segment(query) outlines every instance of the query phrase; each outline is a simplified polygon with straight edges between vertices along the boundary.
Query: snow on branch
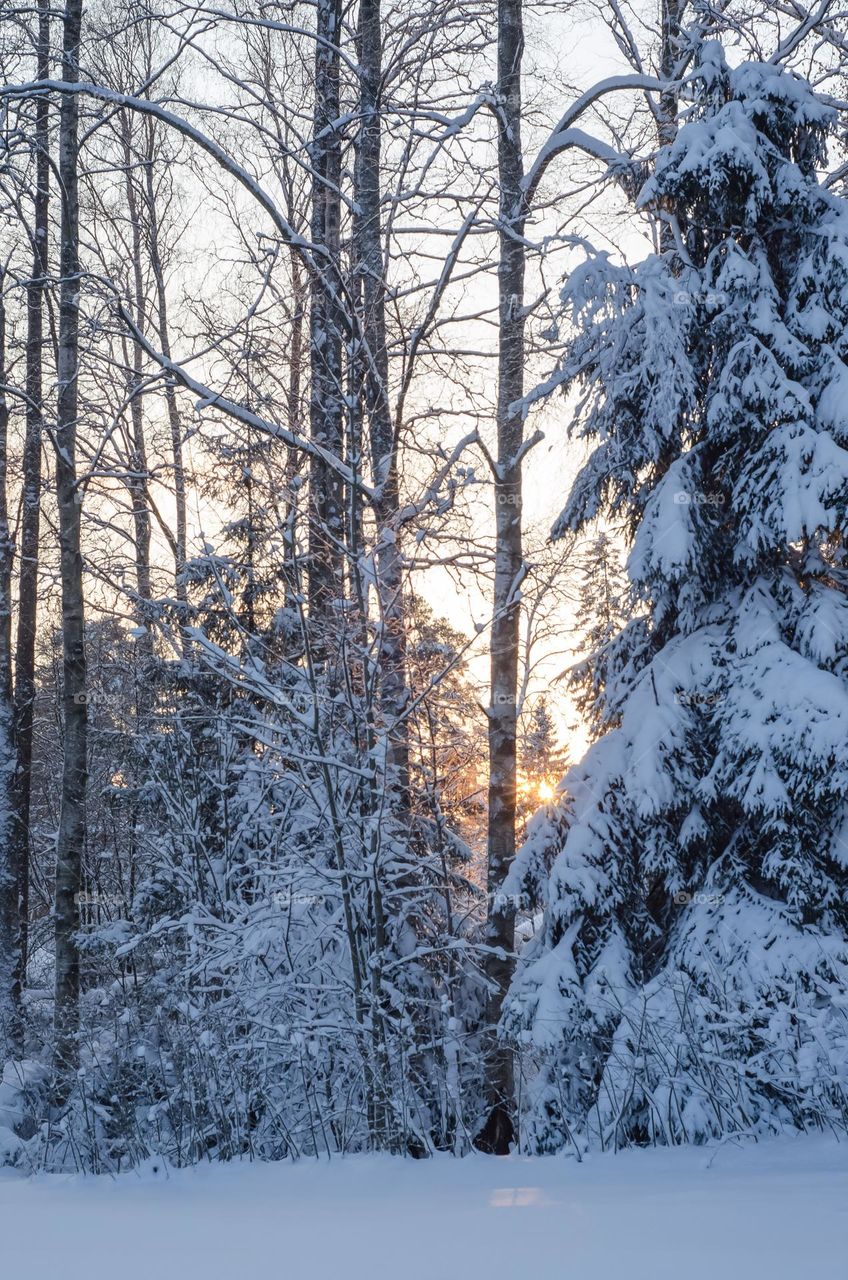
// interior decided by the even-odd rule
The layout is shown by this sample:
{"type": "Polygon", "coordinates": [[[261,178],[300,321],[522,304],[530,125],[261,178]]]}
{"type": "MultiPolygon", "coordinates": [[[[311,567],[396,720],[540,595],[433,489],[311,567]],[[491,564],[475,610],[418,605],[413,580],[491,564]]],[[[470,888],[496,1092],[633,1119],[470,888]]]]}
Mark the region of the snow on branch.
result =
{"type": "Polygon", "coordinates": [[[117,313],[149,358],[196,396],[198,409],[213,407],[226,415],[282,442],[291,448],[321,460],[347,483],[373,502],[376,496],[373,490],[343,462],[331,452],[315,442],[268,420],[220,394],[189,374],[182,365],[166,357],[153,346],[130,317],[122,305],[118,304],[117,313]]]}
{"type": "Polygon", "coordinates": [[[523,181],[526,203],[529,205],[549,163],[557,155],[570,148],[576,148],[607,162],[610,167],[632,167],[632,158],[580,129],[574,127],[575,122],[599,99],[609,93],[627,90],[641,90],[647,93],[669,91],[673,83],[642,74],[629,74],[610,77],[598,83],[579,96],[561,118],[538,153],[523,181]]]}
{"type": "Polygon", "coordinates": [[[255,178],[220,145],[183,117],[150,100],[123,93],[89,82],[74,82],[46,79],[0,86],[0,99],[30,98],[50,93],[91,97],[117,107],[139,112],[159,120],[188,138],[209,155],[227,172],[249,191],[269,216],[282,239],[300,253],[308,267],[313,271],[321,270],[320,258],[330,262],[330,256],[324,247],[313,243],[298,233],[283,215],[274,200],[255,178]]]}

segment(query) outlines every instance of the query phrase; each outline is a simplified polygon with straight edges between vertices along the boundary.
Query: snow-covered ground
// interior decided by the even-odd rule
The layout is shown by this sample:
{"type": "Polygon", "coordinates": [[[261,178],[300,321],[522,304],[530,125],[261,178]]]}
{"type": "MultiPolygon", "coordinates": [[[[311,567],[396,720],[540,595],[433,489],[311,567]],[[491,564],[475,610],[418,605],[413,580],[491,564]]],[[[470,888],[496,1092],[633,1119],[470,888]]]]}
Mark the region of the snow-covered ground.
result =
{"type": "Polygon", "coordinates": [[[161,1175],[150,1172],[118,1178],[0,1177],[0,1274],[7,1280],[360,1280],[661,1280],[848,1280],[848,1143],[813,1137],[775,1140],[755,1146],[641,1151],[592,1158],[579,1166],[569,1159],[440,1158],[420,1163],[365,1156],[318,1163],[210,1167],[161,1175]]]}

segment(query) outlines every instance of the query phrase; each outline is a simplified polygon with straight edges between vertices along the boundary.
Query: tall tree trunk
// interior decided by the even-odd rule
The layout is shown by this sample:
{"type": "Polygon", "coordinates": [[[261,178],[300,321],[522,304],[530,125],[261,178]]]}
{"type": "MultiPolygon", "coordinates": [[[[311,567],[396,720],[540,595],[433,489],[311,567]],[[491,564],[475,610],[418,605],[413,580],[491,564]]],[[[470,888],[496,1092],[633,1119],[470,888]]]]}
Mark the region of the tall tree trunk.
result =
{"type": "MultiPolygon", "coordinates": [[[[48,269],[49,159],[49,104],[46,97],[39,97],[35,106],[36,187],[34,196],[32,277],[27,287],[26,386],[26,424],[23,457],[22,504],[20,531],[19,596],[15,660],[15,730],[17,757],[14,844],[14,857],[17,870],[20,921],[19,984],[25,986],[28,950],[30,825],[35,685],[35,657],[40,533],[43,408],[44,291],[48,269]]],[[[50,0],[38,0],[37,78],[46,80],[50,73],[50,0]]]]}
{"type": "MultiPolygon", "coordinates": [[[[292,249],[290,255],[294,308],[291,324],[291,341],[289,361],[287,400],[289,430],[296,434],[302,429],[301,408],[305,317],[308,301],[308,284],[305,280],[300,258],[296,250],[292,249]]],[[[297,509],[298,495],[294,482],[298,472],[300,454],[291,446],[287,452],[284,476],[283,526],[287,531],[287,541],[297,509]]],[[[294,564],[296,553],[295,545],[288,545],[286,559],[290,561],[285,574],[285,606],[292,608],[296,607],[295,577],[294,564]]]]}
{"type": "MultiPolygon", "coordinates": [[[[662,80],[673,81],[681,57],[681,36],[683,15],[688,0],[660,0],[661,22],[660,76],[662,80]]],[[[657,118],[658,139],[661,146],[671,145],[676,138],[678,126],[678,106],[679,90],[675,88],[660,94],[657,118]]]]}
{"type": "MultiPolygon", "coordinates": [[[[683,14],[688,0],[660,0],[661,39],[659,72],[662,80],[673,81],[681,58],[681,35],[683,14]]],[[[670,146],[675,140],[678,129],[679,89],[673,88],[659,95],[656,117],[658,141],[661,147],[670,146]]],[[[660,249],[667,253],[674,251],[676,242],[672,227],[666,220],[660,228],[660,249]]]]}
{"type": "Polygon", "coordinates": [[[498,1040],[497,1026],[513,970],[515,911],[501,891],[515,853],[516,819],[517,708],[520,605],[519,590],[523,567],[520,454],[523,432],[522,413],[512,407],[523,396],[524,344],[524,277],[525,273],[523,175],[521,139],[521,65],[523,50],[522,0],[498,0],[498,162],[500,193],[499,240],[499,339],[497,421],[497,467],[495,479],[496,554],[491,652],[491,700],[488,731],[489,761],[487,864],[488,911],[485,930],[487,978],[490,986],[487,1010],[488,1048],[486,1066],[489,1113],[476,1145],[497,1154],[506,1154],[514,1137],[514,1088],[512,1052],[498,1040]]]}
{"type": "MultiPolygon", "coordinates": [[[[172,380],[165,380],[165,393],[171,441],[175,507],[175,592],[177,600],[184,605],[187,600],[187,591],[184,575],[187,553],[187,508],[185,471],[183,453],[183,427],[175,387],[172,380]]],[[[147,122],[147,150],[145,168],[145,189],[147,208],[150,264],[155,286],[157,307],[157,326],[160,349],[166,360],[171,358],[170,332],[166,283],[160,243],[160,228],[156,192],[154,182],[155,128],[152,122],[147,122]]]]}
{"type": "MultiPolygon", "coordinates": [[[[62,601],[64,747],[61,804],[56,856],[55,913],[55,971],[54,1014],[55,1058],[60,1096],[78,1060],[79,998],[80,978],[77,940],[82,860],[86,830],[85,803],[87,772],[87,707],[81,531],[81,504],[77,501],[76,450],[78,402],[80,266],[79,262],[78,141],[79,98],[73,93],[62,96],[60,111],[59,174],[62,196],[56,449],[56,483],[59,518],[60,566],[62,601]]],[[[62,75],[66,83],[78,81],[82,12],[82,0],[65,0],[62,75]]]]}
{"type": "MultiPolygon", "coordinates": [[[[344,391],[342,364],[342,319],[340,308],[341,137],[339,127],[341,0],[317,0],[314,127],[311,149],[312,189],[311,233],[313,242],[326,250],[311,281],[310,352],[311,362],[310,429],[312,439],[340,459],[343,455],[344,391]]],[[[317,622],[326,617],[332,601],[343,593],[344,503],[341,481],[336,471],[317,458],[310,465],[309,576],[309,612],[317,622]]]]}
{"type": "Polygon", "coordinates": [[[14,548],[9,528],[7,504],[9,411],[5,391],[7,379],[6,354],[5,276],[0,273],[0,1063],[7,1056],[21,1057],[23,1046],[21,1014],[19,878],[15,861],[16,847],[12,837],[15,823],[15,790],[16,756],[14,742],[14,715],[12,681],[12,612],[11,589],[14,548]]]}
{"type": "MultiPolygon", "coordinates": [[[[143,352],[139,341],[132,339],[132,367],[127,370],[132,435],[127,486],[131,498],[135,548],[136,582],[138,599],[137,614],[140,623],[149,629],[149,603],[152,597],[150,552],[151,542],[151,524],[148,494],[148,471],[141,394],[143,352]]],[[[146,326],[146,312],[141,257],[142,251],[140,213],[133,173],[135,157],[133,151],[130,118],[126,112],[120,114],[121,138],[124,162],[125,190],[131,228],[133,309],[135,324],[142,333],[146,326]]],[[[139,647],[142,657],[152,655],[152,646],[148,630],[139,647]]]]}
{"type": "Polygon", "coordinates": [[[381,618],[380,659],[380,709],[387,736],[388,784],[399,808],[408,809],[409,767],[409,739],[406,715],[409,698],[406,668],[406,624],[403,595],[403,562],[398,525],[399,487],[397,448],[388,395],[388,363],[381,208],[381,106],[382,42],[380,0],[360,0],[359,20],[360,121],[356,173],[357,228],[357,271],[360,278],[362,315],[361,331],[367,350],[365,397],[374,483],[378,497],[375,505],[377,582],[381,618]]]}

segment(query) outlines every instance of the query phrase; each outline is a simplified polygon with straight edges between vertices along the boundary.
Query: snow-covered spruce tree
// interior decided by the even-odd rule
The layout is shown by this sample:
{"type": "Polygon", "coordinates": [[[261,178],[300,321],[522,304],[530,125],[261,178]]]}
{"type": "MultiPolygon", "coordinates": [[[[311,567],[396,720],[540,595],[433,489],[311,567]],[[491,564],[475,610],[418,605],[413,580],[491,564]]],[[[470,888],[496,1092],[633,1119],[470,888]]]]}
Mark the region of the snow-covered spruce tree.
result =
{"type": "Polygon", "coordinates": [[[749,63],[729,71],[719,44],[707,43],[701,52],[692,111],[641,192],[640,203],[672,226],[676,248],[627,269],[598,254],[571,274],[562,297],[574,341],[555,381],[580,392],[574,427],[595,444],[554,532],[585,531],[606,518],[629,529],[632,619],[606,650],[606,732],[566,777],[556,814],[538,816],[512,874],[512,890],[533,892],[545,906],[544,925],[518,967],[503,1025],[528,1045],[533,1066],[524,1132],[529,1147],[551,1151],[574,1139],[611,1144],[703,1141],[714,1135],[848,1120],[848,576],[848,206],[816,178],[836,116],[801,79],[773,66],[749,63]]]}
{"type": "Polygon", "coordinates": [[[593,741],[615,722],[615,708],[611,706],[605,692],[616,674],[615,664],[623,648],[617,641],[624,623],[628,591],[628,582],[621,564],[620,548],[606,531],[600,531],[581,552],[578,563],[579,606],[575,618],[575,624],[586,659],[577,663],[568,673],[568,680],[579,711],[591,730],[593,741]]]}
{"type": "Polygon", "coordinates": [[[540,801],[546,801],[553,793],[555,784],[568,767],[568,758],[560,743],[557,728],[550,710],[548,699],[543,693],[525,712],[519,742],[519,781],[517,803],[519,830],[524,830],[540,801]]]}

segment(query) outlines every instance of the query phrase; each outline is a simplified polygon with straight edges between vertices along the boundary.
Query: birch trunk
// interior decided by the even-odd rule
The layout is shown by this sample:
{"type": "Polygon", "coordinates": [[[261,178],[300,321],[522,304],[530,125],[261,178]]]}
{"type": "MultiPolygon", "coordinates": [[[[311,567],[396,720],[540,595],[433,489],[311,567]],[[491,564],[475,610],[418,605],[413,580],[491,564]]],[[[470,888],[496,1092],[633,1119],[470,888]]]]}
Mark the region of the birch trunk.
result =
{"type": "MultiPolygon", "coordinates": [[[[33,215],[33,248],[32,277],[27,286],[26,385],[27,397],[23,466],[18,577],[19,592],[15,660],[15,732],[17,759],[14,842],[14,858],[17,871],[20,920],[19,983],[25,986],[28,952],[30,822],[35,686],[35,656],[38,586],[42,469],[44,312],[44,291],[48,269],[49,163],[49,103],[43,96],[35,103],[35,132],[36,178],[33,215]]],[[[50,0],[38,0],[37,77],[42,80],[50,76],[50,0]]]]}
{"type": "MultiPolygon", "coordinates": [[[[80,977],[77,939],[82,858],[85,838],[85,801],[87,770],[87,725],[83,587],[81,545],[81,504],[77,501],[76,454],[78,399],[80,266],[79,261],[78,153],[78,96],[65,93],[60,106],[59,173],[62,195],[56,449],[56,484],[59,519],[60,567],[62,602],[64,745],[61,804],[56,857],[55,909],[55,970],[54,1011],[55,1059],[61,1095],[78,1060],[79,999],[80,977]]],[[[78,81],[82,0],[65,0],[62,75],[66,82],[78,81]]]]}
{"type": "Polygon", "coordinates": [[[5,275],[0,274],[0,1062],[4,1056],[21,1057],[23,1048],[21,1016],[19,879],[15,859],[16,847],[12,837],[15,823],[15,786],[16,760],[14,740],[14,714],[12,684],[12,619],[11,586],[14,549],[9,527],[7,503],[9,410],[5,392],[7,377],[6,356],[5,275]]]}
{"type": "MultiPolygon", "coordinates": [[[[339,129],[339,100],[341,17],[340,0],[317,0],[314,129],[311,147],[312,197],[311,232],[313,243],[327,249],[311,279],[310,332],[311,387],[310,392],[310,430],[312,439],[340,459],[343,453],[344,389],[342,366],[342,329],[338,291],[340,275],[340,225],[341,139],[339,129]]],[[[313,457],[310,468],[309,581],[310,614],[316,621],[326,618],[332,601],[343,593],[344,502],[342,484],[337,472],[313,457]]]]}
{"type": "Polygon", "coordinates": [[[360,0],[359,22],[360,121],[356,173],[357,231],[357,271],[361,290],[362,334],[367,350],[365,394],[373,475],[378,498],[375,504],[377,586],[381,619],[380,667],[380,712],[387,738],[387,770],[389,787],[397,808],[409,809],[409,741],[406,714],[409,699],[406,668],[406,624],[403,595],[403,562],[398,525],[399,493],[397,442],[388,396],[388,364],[381,207],[381,108],[382,40],[380,0],[360,0]]]}
{"type": "MultiPolygon", "coordinates": [[[[667,81],[673,80],[681,57],[680,41],[682,19],[687,0],[661,0],[661,21],[660,78],[667,81]]],[[[661,147],[670,146],[676,138],[678,127],[678,107],[679,89],[672,89],[659,95],[656,117],[658,142],[661,147]]],[[[667,221],[660,227],[660,247],[663,252],[669,253],[675,250],[675,239],[672,227],[667,221]]]]}
{"type": "MultiPolygon", "coordinates": [[[[132,367],[127,369],[131,430],[131,455],[129,461],[128,490],[131,498],[134,533],[138,621],[148,629],[139,646],[143,668],[152,656],[152,642],[150,636],[149,604],[152,596],[150,552],[151,544],[151,524],[148,491],[148,469],[141,394],[143,352],[139,342],[132,340],[132,367]]],[[[133,148],[130,116],[125,112],[119,116],[124,163],[125,191],[131,227],[133,309],[135,322],[140,332],[146,328],[145,295],[142,274],[142,243],[140,213],[133,173],[135,154],[133,148]]]]}
{"type": "Polygon", "coordinates": [[[521,139],[521,65],[523,50],[522,0],[498,0],[498,60],[499,282],[499,340],[497,421],[497,467],[495,479],[496,554],[491,651],[491,699],[488,734],[489,766],[487,856],[488,911],[485,932],[487,977],[490,987],[486,1018],[488,1042],[486,1065],[489,1114],[475,1144],[482,1149],[506,1155],[514,1136],[514,1088],[512,1052],[498,1040],[497,1026],[513,969],[515,911],[502,895],[502,886],[515,854],[516,814],[517,706],[520,605],[519,590],[522,573],[521,450],[523,431],[522,414],[511,407],[523,396],[524,345],[524,277],[525,273],[523,175],[521,139]]]}
{"type": "MultiPolygon", "coordinates": [[[[675,77],[678,64],[681,57],[681,46],[680,42],[683,14],[688,0],[661,0],[661,27],[660,78],[671,82],[675,77]]],[[[675,88],[660,94],[657,120],[659,146],[669,146],[674,142],[677,132],[679,90],[675,88]]]]}
{"type": "MultiPolygon", "coordinates": [[[[183,427],[174,382],[168,378],[164,384],[171,443],[175,509],[174,553],[175,563],[175,596],[182,605],[187,602],[187,588],[183,574],[187,557],[187,516],[186,483],[183,453],[183,427]]],[[[147,209],[150,265],[156,292],[158,338],[161,352],[167,360],[171,360],[170,327],[165,273],[160,244],[160,223],[156,191],[154,183],[155,127],[150,121],[147,125],[147,149],[145,169],[145,190],[147,209]]]]}

